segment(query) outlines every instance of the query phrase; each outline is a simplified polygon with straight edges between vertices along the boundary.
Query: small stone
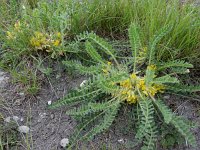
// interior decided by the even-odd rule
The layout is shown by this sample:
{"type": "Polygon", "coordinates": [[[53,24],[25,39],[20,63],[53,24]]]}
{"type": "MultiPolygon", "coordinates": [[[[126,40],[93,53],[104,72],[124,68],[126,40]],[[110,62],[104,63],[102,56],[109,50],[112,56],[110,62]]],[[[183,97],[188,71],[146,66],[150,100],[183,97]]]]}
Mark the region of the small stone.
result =
{"type": "Polygon", "coordinates": [[[186,73],[190,73],[190,70],[188,69],[187,68],[186,73]]]}
{"type": "Polygon", "coordinates": [[[25,94],[22,92],[19,93],[20,96],[24,96],[25,94]]]}
{"type": "Polygon", "coordinates": [[[51,119],[54,119],[55,117],[54,113],[53,115],[52,113],[50,116],[51,119]]]}
{"type": "Polygon", "coordinates": [[[3,120],[8,123],[11,121],[11,117],[8,117],[3,120]]]}
{"type": "Polygon", "coordinates": [[[83,80],[81,84],[80,83],[80,87],[82,87],[86,84],[87,80],[83,80]]]}
{"type": "Polygon", "coordinates": [[[30,130],[30,128],[26,126],[19,126],[18,129],[19,132],[24,133],[28,133],[30,130]]]}
{"type": "Polygon", "coordinates": [[[64,148],[69,144],[69,139],[68,138],[64,138],[60,141],[60,145],[64,148]]]}
{"type": "Polygon", "coordinates": [[[170,95],[166,95],[162,98],[166,99],[170,99],[170,95]]]}
{"type": "Polygon", "coordinates": [[[40,122],[44,119],[46,118],[47,114],[45,113],[39,113],[39,117],[38,122],[40,122]]]}
{"type": "Polygon", "coordinates": [[[20,106],[21,104],[22,99],[16,99],[14,103],[14,105],[20,106]]]}
{"type": "Polygon", "coordinates": [[[0,82],[3,82],[5,79],[5,77],[3,76],[0,77],[0,82]]]}
{"type": "Polygon", "coordinates": [[[117,141],[122,144],[125,143],[124,138],[123,140],[122,138],[117,141]]]}
{"type": "Polygon", "coordinates": [[[42,97],[36,96],[36,97],[39,101],[41,98],[42,97]]]}
{"type": "Polygon", "coordinates": [[[52,101],[49,101],[47,102],[49,106],[50,105],[52,104],[52,101]]]}
{"type": "Polygon", "coordinates": [[[45,118],[47,114],[45,113],[39,113],[39,115],[41,118],[45,118]]]}
{"type": "Polygon", "coordinates": [[[3,76],[5,73],[4,72],[0,70],[0,76],[3,76]]]}
{"type": "Polygon", "coordinates": [[[58,79],[62,76],[59,74],[58,74],[56,75],[56,79],[58,79]]]}
{"type": "Polygon", "coordinates": [[[17,116],[13,116],[13,120],[17,122],[20,118],[17,116]]]}
{"type": "MultiPolygon", "coordinates": [[[[0,75],[0,86],[1,88],[4,87],[8,79],[8,78],[3,75],[0,75]]],[[[0,73],[1,73],[1,72],[0,71],[0,73]]]]}
{"type": "Polygon", "coordinates": [[[23,9],[27,9],[26,8],[23,4],[22,7],[23,9]]]}
{"type": "Polygon", "coordinates": [[[20,121],[23,122],[24,120],[23,116],[21,119],[20,117],[20,121]]]}

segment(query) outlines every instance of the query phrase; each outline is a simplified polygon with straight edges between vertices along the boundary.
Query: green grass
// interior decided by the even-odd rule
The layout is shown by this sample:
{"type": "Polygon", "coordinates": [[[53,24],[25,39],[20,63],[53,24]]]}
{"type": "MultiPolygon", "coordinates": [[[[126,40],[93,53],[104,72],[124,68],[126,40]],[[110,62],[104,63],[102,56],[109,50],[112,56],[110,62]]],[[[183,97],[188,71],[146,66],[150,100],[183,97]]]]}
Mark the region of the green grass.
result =
{"type": "MultiPolygon", "coordinates": [[[[71,38],[85,31],[94,31],[102,35],[117,39],[126,38],[126,31],[131,22],[136,22],[141,28],[144,35],[142,39],[143,43],[148,43],[159,29],[167,24],[173,25],[172,31],[160,44],[160,51],[157,52],[157,59],[175,59],[173,58],[189,59],[194,62],[200,54],[197,49],[200,47],[199,39],[200,41],[200,21],[199,12],[200,8],[196,7],[189,3],[187,4],[181,5],[178,0],[171,0],[167,2],[164,0],[137,0],[133,1],[127,0],[121,0],[117,1],[113,0],[108,1],[104,0],[101,1],[97,0],[89,0],[77,1],[67,0],[53,1],[50,3],[45,0],[40,0],[36,8],[32,9],[32,3],[31,8],[25,4],[19,6],[16,11],[16,5],[9,5],[10,9],[8,14],[7,8],[3,9],[5,16],[9,16],[13,16],[12,12],[19,12],[19,18],[13,18],[11,25],[8,29],[13,28],[13,22],[18,19],[29,24],[29,26],[27,30],[28,34],[19,36],[20,40],[11,47],[15,49],[14,45],[16,46],[26,43],[20,49],[24,48],[24,51],[30,51],[29,47],[25,46],[30,41],[29,37],[36,31],[52,33],[57,32],[62,32],[63,49],[67,49],[65,47],[71,38]],[[26,9],[22,9],[24,5],[26,9]]],[[[4,21],[2,26],[6,26],[4,21]]],[[[28,3],[29,4],[34,1],[33,0],[28,3]]],[[[10,43],[6,44],[10,47],[10,43]]],[[[6,17],[3,20],[7,20],[6,17]]],[[[4,28],[3,32],[5,32],[4,28]]]]}
{"type": "Polygon", "coordinates": [[[104,36],[108,36],[116,38],[127,37],[126,32],[127,28],[131,22],[135,22],[141,27],[144,34],[142,39],[144,43],[148,43],[160,28],[167,24],[173,25],[173,28],[171,34],[167,36],[160,44],[160,46],[163,50],[158,52],[158,59],[164,58],[168,58],[173,59],[174,57],[178,58],[184,58],[189,56],[193,58],[199,54],[198,52],[200,36],[198,33],[200,32],[200,26],[199,7],[195,7],[191,4],[181,5],[178,0],[171,0],[167,2],[164,0],[138,0],[132,1],[128,0],[124,0],[114,1],[116,0],[104,1],[106,0],[101,1],[97,0],[91,1],[84,0],[81,4],[75,3],[72,8],[73,12],[70,18],[71,19],[68,33],[70,36],[78,34],[84,31],[94,31],[104,36]]]}
{"type": "Polygon", "coordinates": [[[1,114],[0,115],[0,148],[1,150],[8,149],[16,149],[19,142],[18,132],[17,131],[17,127],[16,123],[12,122],[8,123],[5,125],[5,123],[3,121],[1,114]]]}

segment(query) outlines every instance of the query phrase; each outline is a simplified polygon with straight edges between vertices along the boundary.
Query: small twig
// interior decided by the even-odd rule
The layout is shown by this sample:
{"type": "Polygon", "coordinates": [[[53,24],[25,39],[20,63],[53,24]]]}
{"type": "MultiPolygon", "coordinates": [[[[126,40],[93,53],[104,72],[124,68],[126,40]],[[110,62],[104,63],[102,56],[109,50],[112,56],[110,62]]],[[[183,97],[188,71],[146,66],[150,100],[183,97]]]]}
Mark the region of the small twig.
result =
{"type": "Polygon", "coordinates": [[[54,88],[51,83],[49,78],[47,77],[49,83],[51,87],[52,92],[54,92],[57,99],[59,98],[54,88]]]}
{"type": "Polygon", "coordinates": [[[181,107],[186,104],[189,100],[188,100],[184,102],[180,105],[174,110],[174,113],[181,107]]]}

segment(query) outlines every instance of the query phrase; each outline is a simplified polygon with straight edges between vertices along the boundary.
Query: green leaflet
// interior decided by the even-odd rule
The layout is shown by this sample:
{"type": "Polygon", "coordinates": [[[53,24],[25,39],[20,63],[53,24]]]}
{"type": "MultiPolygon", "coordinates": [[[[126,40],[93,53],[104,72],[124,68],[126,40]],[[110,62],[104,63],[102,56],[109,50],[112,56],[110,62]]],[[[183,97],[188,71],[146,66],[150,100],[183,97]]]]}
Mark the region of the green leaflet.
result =
{"type": "Polygon", "coordinates": [[[117,60],[116,61],[115,52],[116,52],[108,42],[107,42],[102,38],[101,38],[95,34],[93,33],[86,33],[88,32],[81,34],[77,37],[78,41],[85,40],[91,41],[91,42],[96,44],[100,46],[102,48],[101,50],[108,55],[112,57],[112,58],[118,66],[119,64],[117,60]]]}
{"type": "Polygon", "coordinates": [[[152,82],[155,76],[155,70],[154,69],[150,69],[148,66],[146,70],[145,83],[148,87],[152,82]]]}
{"type": "Polygon", "coordinates": [[[169,89],[169,90],[177,93],[178,92],[184,93],[188,92],[189,93],[196,92],[200,91],[200,86],[186,85],[181,84],[177,84],[175,85],[167,85],[167,89],[169,89]]]}
{"type": "Polygon", "coordinates": [[[154,83],[159,84],[172,83],[179,83],[178,79],[174,77],[168,76],[170,75],[164,75],[166,76],[159,77],[154,79],[153,82],[154,83]]]}
{"type": "Polygon", "coordinates": [[[154,108],[151,100],[145,99],[147,100],[141,100],[139,101],[139,105],[141,113],[140,121],[138,130],[137,131],[136,137],[139,141],[140,140],[144,139],[144,146],[141,148],[144,150],[154,150],[155,146],[155,143],[157,139],[157,134],[156,125],[154,119],[154,108]]]}
{"type": "Polygon", "coordinates": [[[197,145],[195,137],[190,130],[191,127],[183,120],[184,119],[178,116],[173,116],[173,120],[172,118],[171,122],[176,128],[184,137],[188,143],[194,147],[198,146],[197,145]]]}
{"type": "Polygon", "coordinates": [[[158,32],[154,37],[154,38],[150,44],[150,48],[148,52],[149,59],[149,63],[147,64],[151,65],[155,60],[156,46],[164,36],[170,32],[172,28],[172,26],[164,26],[163,28],[158,31],[158,32]]]}
{"type": "Polygon", "coordinates": [[[87,141],[92,139],[96,134],[100,133],[105,130],[108,129],[114,120],[117,114],[118,110],[120,106],[120,102],[118,100],[113,106],[108,108],[108,109],[105,110],[105,116],[104,114],[103,121],[101,123],[97,125],[88,132],[86,136],[83,137],[86,139],[87,139],[87,141]]]}
{"type": "Polygon", "coordinates": [[[132,50],[132,55],[134,58],[134,67],[133,72],[137,72],[136,71],[137,58],[139,47],[140,47],[140,43],[139,34],[137,28],[137,26],[136,25],[132,23],[130,26],[129,30],[128,30],[130,42],[132,50]]]}
{"type": "Polygon", "coordinates": [[[70,146],[71,147],[73,147],[76,142],[79,141],[84,140],[88,141],[93,139],[92,138],[97,134],[100,133],[105,130],[108,129],[114,120],[117,114],[118,110],[120,106],[120,102],[121,101],[117,100],[111,103],[113,107],[108,107],[103,110],[100,113],[92,115],[88,119],[84,119],[83,122],[83,123],[76,132],[75,132],[73,141],[70,146]],[[91,128],[91,127],[85,132],[84,133],[84,134],[80,136],[81,132],[88,126],[93,122],[95,121],[95,122],[99,120],[101,120],[101,122],[97,124],[91,128]]]}
{"type": "Polygon", "coordinates": [[[63,61],[62,63],[69,68],[76,70],[80,73],[84,75],[92,75],[97,74],[102,71],[102,67],[101,65],[91,66],[93,65],[89,66],[84,66],[78,61],[71,61],[65,60],[67,61],[63,61]]]}
{"type": "Polygon", "coordinates": [[[84,104],[82,105],[77,108],[72,109],[67,111],[66,113],[67,115],[76,116],[76,115],[79,116],[83,116],[88,114],[97,112],[102,111],[109,108],[110,107],[114,106],[113,105],[111,102],[107,101],[107,102],[98,103],[92,102],[88,102],[90,103],[84,104]]]}
{"type": "Polygon", "coordinates": [[[158,71],[165,70],[163,69],[176,67],[181,68],[193,68],[193,65],[184,61],[180,60],[175,60],[171,61],[162,63],[158,63],[157,68],[158,71]]]}
{"type": "Polygon", "coordinates": [[[154,102],[159,110],[163,116],[165,123],[169,124],[171,122],[173,115],[172,111],[166,106],[162,100],[158,100],[154,101],[154,102]]]}
{"type": "Polygon", "coordinates": [[[85,45],[87,53],[91,56],[91,58],[99,63],[105,64],[104,60],[102,58],[98,53],[97,50],[95,50],[91,43],[88,41],[86,41],[85,45]]]}

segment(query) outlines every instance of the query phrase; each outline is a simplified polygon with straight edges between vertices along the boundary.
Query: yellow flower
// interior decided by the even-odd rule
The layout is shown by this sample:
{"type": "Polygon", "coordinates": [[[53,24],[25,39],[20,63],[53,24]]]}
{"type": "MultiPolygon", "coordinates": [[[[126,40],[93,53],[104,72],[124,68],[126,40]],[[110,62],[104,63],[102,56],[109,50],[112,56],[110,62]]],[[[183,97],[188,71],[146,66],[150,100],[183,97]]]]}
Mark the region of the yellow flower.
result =
{"type": "Polygon", "coordinates": [[[147,47],[143,47],[143,51],[146,52],[147,52],[147,47]]]}
{"type": "Polygon", "coordinates": [[[120,81],[120,86],[124,87],[125,88],[132,88],[131,80],[129,78],[125,80],[121,82],[120,81]]]}
{"type": "Polygon", "coordinates": [[[59,32],[57,32],[56,35],[60,40],[61,37],[61,33],[59,32]]]}
{"type": "Polygon", "coordinates": [[[146,89],[145,82],[146,81],[142,78],[143,79],[140,79],[136,86],[141,89],[144,90],[146,89]]]}
{"type": "Polygon", "coordinates": [[[110,82],[112,83],[110,84],[114,86],[116,83],[114,82],[110,82]]]}
{"type": "Polygon", "coordinates": [[[53,43],[54,46],[59,46],[60,44],[60,40],[55,40],[53,43]]]}
{"type": "Polygon", "coordinates": [[[48,40],[48,35],[44,34],[40,32],[36,32],[38,31],[34,32],[34,36],[30,39],[30,44],[34,47],[38,49],[42,49],[41,50],[45,49],[46,51],[50,50],[49,47],[50,49],[50,45],[51,43],[49,38],[48,40]]]}
{"type": "Polygon", "coordinates": [[[59,51],[59,55],[62,56],[64,56],[64,51],[59,51]]]}
{"type": "Polygon", "coordinates": [[[155,87],[150,87],[147,91],[146,89],[147,94],[145,95],[148,95],[148,93],[153,96],[156,96],[154,95],[158,92],[157,89],[153,88],[155,87]]]}
{"type": "Polygon", "coordinates": [[[125,89],[123,89],[120,93],[120,95],[126,95],[128,91],[125,89]]]}
{"type": "Polygon", "coordinates": [[[126,101],[130,104],[138,102],[137,101],[137,97],[132,91],[128,91],[127,96],[128,94],[126,101]]]}
{"type": "Polygon", "coordinates": [[[110,66],[112,63],[109,61],[106,63],[110,66]]]}
{"type": "Polygon", "coordinates": [[[147,67],[147,69],[152,70],[156,70],[156,66],[155,65],[151,65],[147,67]]]}
{"type": "Polygon", "coordinates": [[[138,96],[136,95],[135,94],[132,90],[122,89],[124,90],[119,90],[121,91],[114,93],[116,94],[112,94],[112,96],[114,96],[118,95],[122,96],[122,99],[127,102],[127,103],[132,104],[137,102],[138,96]]]}
{"type": "Polygon", "coordinates": [[[137,80],[137,77],[135,73],[132,73],[130,76],[130,78],[135,80],[136,78],[137,80]]]}
{"type": "Polygon", "coordinates": [[[41,45],[39,41],[40,40],[38,40],[34,37],[33,36],[30,40],[31,45],[35,47],[40,47],[41,45]]]}
{"type": "Polygon", "coordinates": [[[164,92],[165,88],[165,86],[161,84],[155,84],[153,87],[158,91],[162,93],[164,92]]]}
{"type": "Polygon", "coordinates": [[[10,39],[15,39],[15,37],[13,33],[9,31],[7,31],[7,37],[6,35],[7,39],[12,40],[10,39]]]}
{"type": "Polygon", "coordinates": [[[155,84],[149,87],[146,86],[145,83],[144,79],[140,79],[140,81],[138,82],[136,86],[147,96],[150,94],[150,95],[155,96],[155,94],[157,94],[159,92],[163,92],[164,88],[165,89],[164,85],[159,84],[155,84]]]}
{"type": "Polygon", "coordinates": [[[19,31],[17,30],[19,30],[21,25],[20,22],[21,21],[18,21],[14,24],[15,30],[19,31]]]}
{"type": "Polygon", "coordinates": [[[140,51],[139,52],[139,56],[142,57],[146,55],[147,51],[147,47],[142,47],[144,48],[140,51]]]}
{"type": "Polygon", "coordinates": [[[107,69],[102,69],[102,71],[106,74],[108,74],[109,73],[107,69]]]}
{"type": "Polygon", "coordinates": [[[36,31],[35,33],[34,31],[35,36],[38,38],[44,37],[44,34],[40,32],[36,31]]]}

